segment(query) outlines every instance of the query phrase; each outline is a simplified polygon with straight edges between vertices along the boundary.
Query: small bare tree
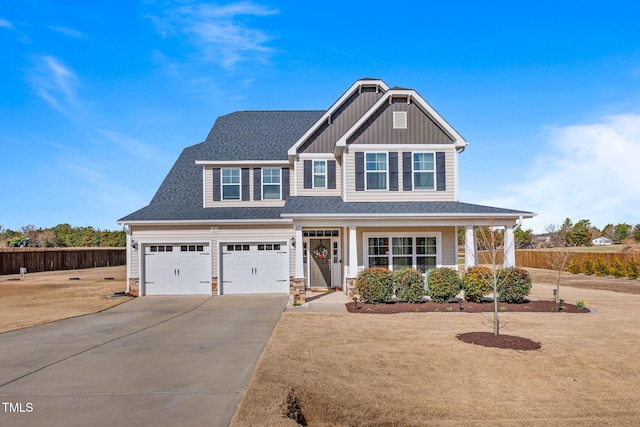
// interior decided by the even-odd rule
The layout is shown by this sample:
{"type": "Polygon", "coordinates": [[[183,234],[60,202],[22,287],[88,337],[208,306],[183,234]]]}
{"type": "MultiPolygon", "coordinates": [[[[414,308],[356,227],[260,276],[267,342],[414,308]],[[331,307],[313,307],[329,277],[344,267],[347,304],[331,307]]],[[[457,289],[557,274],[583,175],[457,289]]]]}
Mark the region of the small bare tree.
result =
{"type": "Polygon", "coordinates": [[[573,253],[569,247],[555,247],[547,249],[542,252],[545,263],[550,269],[557,273],[556,276],[556,289],[554,293],[554,301],[558,303],[560,296],[560,291],[561,273],[567,269],[573,256],[573,253]]]}
{"type": "Polygon", "coordinates": [[[464,242],[469,246],[468,250],[474,250],[474,244],[483,249],[479,257],[479,264],[485,265],[489,269],[484,270],[484,280],[489,283],[493,296],[493,335],[499,335],[500,327],[500,322],[498,314],[498,290],[500,282],[508,279],[509,272],[504,270],[505,264],[504,254],[509,250],[515,250],[515,240],[507,241],[500,227],[496,227],[495,221],[492,217],[486,227],[480,227],[480,232],[476,234],[476,238],[477,242],[464,242]]]}

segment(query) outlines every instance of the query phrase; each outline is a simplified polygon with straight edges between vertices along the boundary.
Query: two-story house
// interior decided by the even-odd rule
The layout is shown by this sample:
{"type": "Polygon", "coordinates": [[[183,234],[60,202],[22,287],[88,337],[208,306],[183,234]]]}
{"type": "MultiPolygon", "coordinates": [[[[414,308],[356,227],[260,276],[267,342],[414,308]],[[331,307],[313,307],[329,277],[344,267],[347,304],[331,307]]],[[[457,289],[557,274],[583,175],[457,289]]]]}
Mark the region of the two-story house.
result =
{"type": "MultiPolygon", "coordinates": [[[[464,227],[468,243],[475,240],[475,228],[490,224],[505,228],[505,263],[515,265],[513,232],[523,219],[532,217],[534,213],[458,202],[458,156],[468,144],[415,90],[388,87],[381,79],[359,79],[327,111],[242,111],[219,117],[204,142],[184,149],[149,205],[119,220],[128,233],[128,291],[138,295],[288,293],[292,287],[351,289],[359,270],[376,265],[395,270],[410,266],[425,272],[437,266],[458,267],[457,229],[464,227]]],[[[477,264],[475,245],[466,245],[465,266],[477,264]]]]}

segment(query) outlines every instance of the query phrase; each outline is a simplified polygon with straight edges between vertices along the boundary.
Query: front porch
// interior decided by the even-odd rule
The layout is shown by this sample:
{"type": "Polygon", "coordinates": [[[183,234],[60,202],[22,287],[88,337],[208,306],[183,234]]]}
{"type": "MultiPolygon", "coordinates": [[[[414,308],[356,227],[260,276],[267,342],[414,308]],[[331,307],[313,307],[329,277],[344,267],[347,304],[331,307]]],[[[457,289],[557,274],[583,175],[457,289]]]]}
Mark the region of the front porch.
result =
{"type": "MultiPolygon", "coordinates": [[[[375,225],[368,221],[360,221],[360,224],[329,227],[325,224],[318,226],[294,224],[295,274],[291,281],[291,292],[294,303],[305,304],[309,291],[320,290],[336,290],[343,293],[348,299],[355,294],[355,281],[360,271],[369,267],[378,266],[394,270],[409,267],[419,269],[425,274],[433,267],[449,267],[459,270],[458,259],[458,229],[464,227],[465,233],[465,242],[474,242],[464,245],[464,268],[479,265],[476,229],[487,225],[430,225],[425,221],[420,224],[375,225]]],[[[498,225],[504,228],[504,242],[501,248],[505,266],[515,266],[515,254],[514,227],[512,223],[498,225]]]]}

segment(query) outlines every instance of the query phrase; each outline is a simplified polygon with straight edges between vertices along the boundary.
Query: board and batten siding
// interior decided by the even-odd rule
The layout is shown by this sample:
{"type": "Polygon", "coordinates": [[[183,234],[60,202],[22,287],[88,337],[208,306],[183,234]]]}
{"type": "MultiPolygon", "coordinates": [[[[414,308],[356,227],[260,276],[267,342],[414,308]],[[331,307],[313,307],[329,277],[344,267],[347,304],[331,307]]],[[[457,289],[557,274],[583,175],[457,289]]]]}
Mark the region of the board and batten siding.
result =
{"type": "Polygon", "coordinates": [[[452,136],[437,124],[433,118],[413,102],[407,103],[406,98],[393,98],[392,103],[385,103],[348,139],[347,144],[447,144],[451,144],[455,141],[452,136]],[[393,112],[402,111],[407,112],[407,129],[393,129],[393,112]]]}
{"type": "MultiPolygon", "coordinates": [[[[286,200],[254,200],[255,196],[254,191],[254,168],[258,168],[277,167],[275,166],[262,166],[248,167],[249,171],[248,182],[249,180],[249,200],[245,201],[240,200],[238,201],[214,201],[214,193],[213,189],[214,183],[213,172],[214,166],[206,165],[204,168],[204,207],[208,208],[215,207],[254,207],[258,206],[263,207],[284,206],[286,200]]],[[[291,182],[293,178],[293,169],[289,168],[290,180],[290,194],[293,194],[291,182]]],[[[224,166],[220,168],[248,168],[244,165],[242,166],[224,166]]],[[[281,186],[283,180],[281,174],[281,186]]]]}
{"type": "MultiPolygon", "coordinates": [[[[160,243],[169,243],[206,242],[211,244],[212,264],[212,277],[219,277],[218,264],[218,250],[220,241],[229,242],[285,242],[289,247],[290,269],[290,275],[293,276],[295,272],[295,250],[290,247],[291,238],[296,234],[291,225],[284,224],[282,225],[264,225],[259,228],[252,226],[222,226],[216,227],[206,226],[157,226],[153,227],[137,226],[132,226],[132,238],[137,241],[160,243]]],[[[131,277],[138,277],[140,266],[140,258],[145,253],[140,246],[131,258],[130,273],[131,277]]]]}
{"type": "MultiPolygon", "coordinates": [[[[404,171],[402,157],[402,153],[410,151],[401,146],[397,149],[389,148],[380,151],[368,150],[366,152],[398,152],[398,191],[382,190],[372,190],[356,191],[356,183],[355,162],[356,152],[364,152],[359,150],[357,146],[351,146],[349,152],[343,155],[343,167],[346,168],[346,198],[348,202],[352,202],[371,201],[376,202],[405,201],[455,201],[455,157],[457,153],[452,145],[436,149],[437,151],[445,153],[446,187],[446,191],[428,190],[420,190],[404,191],[404,171]]],[[[434,150],[426,150],[416,146],[414,152],[437,152],[434,150]]],[[[438,172],[436,169],[436,177],[438,172]]]]}
{"type": "Polygon", "coordinates": [[[381,236],[393,236],[395,234],[411,234],[415,236],[419,236],[424,233],[430,233],[441,232],[442,266],[457,269],[458,261],[457,232],[454,227],[358,227],[356,233],[359,271],[364,267],[365,247],[363,247],[364,243],[364,233],[373,234],[380,233],[381,236]]]}
{"type": "Polygon", "coordinates": [[[377,91],[375,87],[364,87],[359,90],[355,91],[345,102],[334,111],[329,120],[325,121],[298,149],[298,153],[333,153],[335,146],[335,142],[381,97],[383,96],[382,91],[377,91]]]}

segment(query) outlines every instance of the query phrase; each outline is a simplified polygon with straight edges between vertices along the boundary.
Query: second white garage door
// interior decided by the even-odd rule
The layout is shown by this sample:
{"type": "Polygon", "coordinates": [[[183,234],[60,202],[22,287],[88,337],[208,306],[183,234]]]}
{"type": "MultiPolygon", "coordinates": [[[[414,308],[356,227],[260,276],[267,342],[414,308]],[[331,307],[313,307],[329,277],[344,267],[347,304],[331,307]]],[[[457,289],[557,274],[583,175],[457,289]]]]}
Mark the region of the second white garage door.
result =
{"type": "Polygon", "coordinates": [[[222,283],[221,294],[285,293],[289,293],[289,260],[288,245],[284,243],[226,243],[221,245],[222,263],[222,283]]]}

